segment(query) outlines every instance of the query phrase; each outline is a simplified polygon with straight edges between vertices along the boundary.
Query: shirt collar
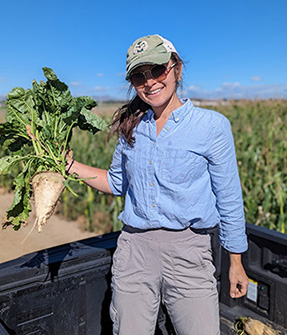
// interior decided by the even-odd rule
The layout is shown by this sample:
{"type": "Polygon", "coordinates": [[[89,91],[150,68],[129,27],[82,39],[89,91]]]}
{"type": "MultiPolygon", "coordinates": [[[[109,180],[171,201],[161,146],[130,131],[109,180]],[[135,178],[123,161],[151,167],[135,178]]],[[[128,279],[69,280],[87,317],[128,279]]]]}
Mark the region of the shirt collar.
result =
{"type": "MultiPolygon", "coordinates": [[[[193,105],[190,99],[181,99],[181,101],[183,104],[183,105],[176,109],[169,115],[169,119],[174,121],[176,123],[185,118],[185,117],[190,111],[193,107],[193,105]]],[[[151,120],[152,119],[154,114],[152,110],[153,109],[149,109],[146,114],[146,118],[149,120],[151,120]]]]}
{"type": "Polygon", "coordinates": [[[190,99],[181,99],[181,101],[183,104],[183,105],[176,109],[170,114],[169,119],[170,119],[177,123],[178,122],[186,117],[186,116],[190,111],[193,107],[193,105],[190,99]]]}
{"type": "Polygon", "coordinates": [[[152,120],[154,114],[152,110],[153,109],[148,109],[150,110],[147,110],[146,114],[146,118],[149,120],[152,120]]]}

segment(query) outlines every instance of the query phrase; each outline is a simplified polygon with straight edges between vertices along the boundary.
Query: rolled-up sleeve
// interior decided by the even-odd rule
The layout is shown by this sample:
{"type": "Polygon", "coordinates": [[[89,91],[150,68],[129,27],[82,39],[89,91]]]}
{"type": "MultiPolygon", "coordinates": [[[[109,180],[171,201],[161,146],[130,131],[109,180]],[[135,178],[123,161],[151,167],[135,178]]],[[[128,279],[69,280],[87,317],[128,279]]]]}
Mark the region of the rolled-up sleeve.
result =
{"type": "Polygon", "coordinates": [[[115,151],[113,155],[113,159],[107,174],[109,185],[114,195],[119,196],[125,195],[127,190],[128,184],[125,167],[125,157],[123,154],[123,142],[122,138],[120,138],[115,149],[115,151]]]}
{"type": "Polygon", "coordinates": [[[236,253],[241,253],[247,250],[247,246],[246,225],[245,220],[241,186],[239,177],[236,157],[233,137],[229,120],[223,116],[219,125],[214,130],[214,134],[212,144],[208,155],[209,165],[209,170],[211,178],[212,189],[216,197],[216,206],[220,216],[219,235],[220,242],[223,247],[229,251],[236,253]]]}

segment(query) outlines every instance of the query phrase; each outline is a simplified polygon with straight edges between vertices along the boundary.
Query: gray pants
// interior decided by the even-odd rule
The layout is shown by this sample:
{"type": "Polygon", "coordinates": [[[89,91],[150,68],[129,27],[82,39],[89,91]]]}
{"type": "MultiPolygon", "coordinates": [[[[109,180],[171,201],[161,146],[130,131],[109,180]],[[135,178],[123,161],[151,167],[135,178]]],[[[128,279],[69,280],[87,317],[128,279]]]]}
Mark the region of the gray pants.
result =
{"type": "Polygon", "coordinates": [[[161,229],[142,231],[125,225],[118,241],[118,246],[113,259],[112,276],[112,287],[113,293],[110,312],[113,323],[113,335],[154,335],[159,307],[161,301],[165,305],[177,335],[219,335],[219,317],[218,296],[214,274],[215,269],[212,260],[210,240],[210,235],[195,234],[190,228],[180,231],[174,231],[161,229]]]}

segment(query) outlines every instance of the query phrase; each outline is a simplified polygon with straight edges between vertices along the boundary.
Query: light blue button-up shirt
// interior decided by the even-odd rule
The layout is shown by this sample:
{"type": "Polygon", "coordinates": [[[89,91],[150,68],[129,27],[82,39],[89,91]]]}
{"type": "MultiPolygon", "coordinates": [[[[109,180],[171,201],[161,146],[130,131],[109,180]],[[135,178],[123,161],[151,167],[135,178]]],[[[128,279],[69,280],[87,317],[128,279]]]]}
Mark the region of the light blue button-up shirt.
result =
{"type": "Polygon", "coordinates": [[[108,173],[108,180],[112,191],[116,196],[125,195],[125,207],[119,218],[126,224],[139,229],[167,228],[172,229],[183,229],[189,226],[196,229],[211,228],[219,224],[219,237],[221,245],[226,249],[232,252],[239,253],[246,251],[247,243],[241,186],[239,178],[233,138],[230,123],[226,117],[215,111],[194,107],[190,100],[183,100],[184,104],[170,114],[169,118],[161,132],[156,136],[157,129],[152,109],[147,112],[134,132],[136,141],[134,147],[130,147],[124,139],[120,137],[113,156],[113,160],[108,173]]]}

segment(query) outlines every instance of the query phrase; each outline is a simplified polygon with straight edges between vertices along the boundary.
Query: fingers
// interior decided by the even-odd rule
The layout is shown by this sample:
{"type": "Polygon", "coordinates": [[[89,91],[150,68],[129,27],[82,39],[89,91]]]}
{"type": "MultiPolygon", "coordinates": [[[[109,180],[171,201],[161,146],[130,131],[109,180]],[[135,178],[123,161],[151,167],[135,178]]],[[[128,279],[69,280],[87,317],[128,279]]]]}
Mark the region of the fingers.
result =
{"type": "Polygon", "coordinates": [[[239,254],[230,253],[230,266],[229,270],[230,292],[230,296],[233,298],[239,298],[243,296],[247,293],[247,291],[249,280],[241,262],[241,255],[239,254]]]}
{"type": "Polygon", "coordinates": [[[230,294],[231,298],[239,298],[245,295],[246,295],[248,286],[248,281],[246,280],[242,281],[244,282],[240,282],[234,281],[236,282],[230,282],[230,294]]]}
{"type": "Polygon", "coordinates": [[[72,160],[66,165],[66,172],[69,173],[70,173],[71,167],[72,167],[74,163],[74,159],[70,159],[72,160]]]}
{"type": "Polygon", "coordinates": [[[68,157],[72,159],[73,157],[73,152],[69,147],[66,153],[66,159],[68,157]]]}
{"type": "Polygon", "coordinates": [[[69,148],[66,152],[65,156],[66,162],[66,164],[65,169],[67,173],[70,173],[71,168],[74,163],[73,155],[73,151],[69,148]]]}
{"type": "MultiPolygon", "coordinates": [[[[73,156],[73,152],[68,146],[65,151],[65,155],[66,159],[69,158],[71,158],[72,160],[73,156]]],[[[61,150],[61,154],[63,154],[64,150],[64,146],[62,144],[61,150]]],[[[60,149],[59,148],[59,144],[58,142],[54,143],[56,144],[56,148],[60,149]]]]}

